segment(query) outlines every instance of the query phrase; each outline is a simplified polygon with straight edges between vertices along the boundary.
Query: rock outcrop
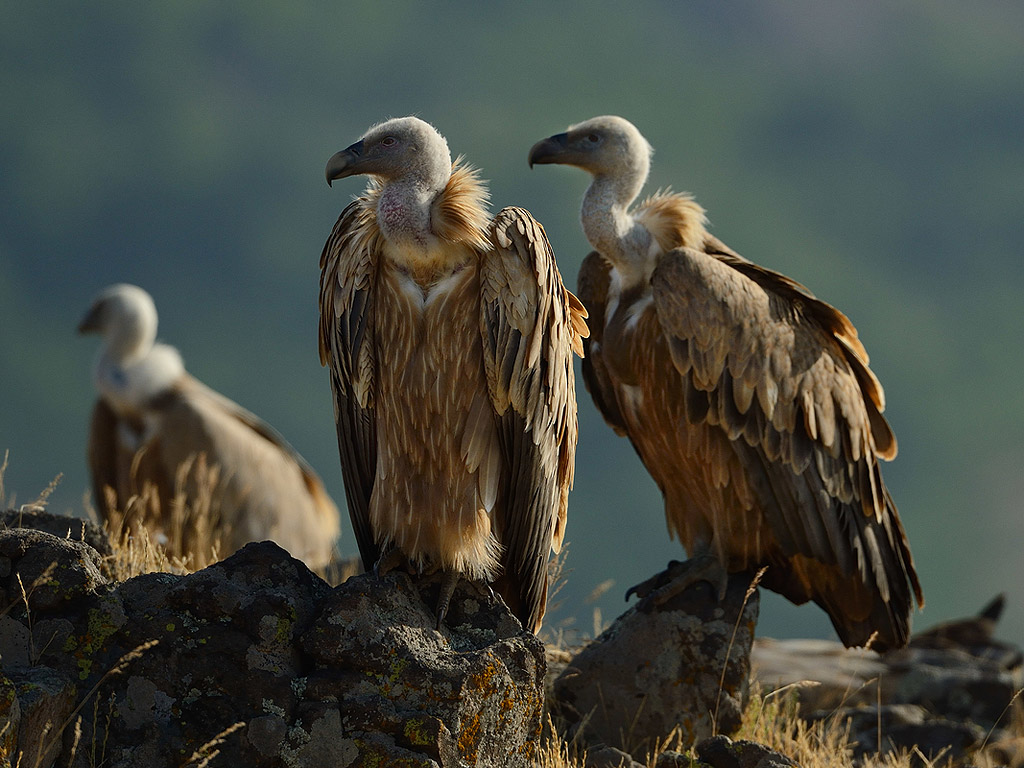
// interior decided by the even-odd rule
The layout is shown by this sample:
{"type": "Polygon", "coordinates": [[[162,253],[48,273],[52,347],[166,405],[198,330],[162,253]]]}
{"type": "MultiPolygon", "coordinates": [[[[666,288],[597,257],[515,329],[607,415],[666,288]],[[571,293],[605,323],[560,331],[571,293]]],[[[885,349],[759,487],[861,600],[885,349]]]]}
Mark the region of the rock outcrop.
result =
{"type": "Polygon", "coordinates": [[[688,745],[716,733],[730,733],[737,728],[748,696],[749,656],[760,603],[755,590],[748,597],[749,579],[739,575],[731,577],[725,599],[719,602],[710,583],[699,581],[663,603],[656,600],[653,592],[624,613],[607,630],[572,659],[554,683],[553,707],[587,743],[602,743],[641,756],[675,730],[688,745]]]}
{"type": "Polygon", "coordinates": [[[461,582],[442,630],[435,629],[436,578],[413,582],[403,573],[357,576],[334,590],[279,547],[269,542],[248,545],[230,558],[191,575],[152,573],[114,584],[103,578],[99,553],[84,543],[36,531],[4,530],[0,534],[0,655],[1,748],[9,759],[22,752],[25,765],[82,767],[100,762],[114,768],[197,765],[216,752],[215,765],[286,767],[389,765],[404,766],[526,766],[532,761],[540,733],[545,665],[543,647],[488,590],[461,582]]]}

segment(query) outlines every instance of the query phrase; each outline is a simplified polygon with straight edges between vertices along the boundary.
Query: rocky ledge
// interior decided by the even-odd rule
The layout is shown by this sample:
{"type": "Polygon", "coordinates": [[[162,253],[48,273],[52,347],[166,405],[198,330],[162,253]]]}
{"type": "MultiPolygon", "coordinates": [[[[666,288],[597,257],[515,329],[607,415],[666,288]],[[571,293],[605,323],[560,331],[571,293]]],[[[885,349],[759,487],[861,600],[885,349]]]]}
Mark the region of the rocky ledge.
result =
{"type": "Polygon", "coordinates": [[[104,578],[100,554],[86,543],[39,531],[0,529],[0,756],[29,766],[171,766],[216,764],[270,767],[529,765],[537,749],[543,706],[544,648],[488,591],[462,581],[442,630],[435,629],[436,580],[426,579],[414,586],[404,573],[356,577],[333,589],[272,542],[251,544],[226,560],[191,575],[147,574],[117,584],[104,578]]]}
{"type": "Polygon", "coordinates": [[[443,628],[435,629],[438,578],[411,579],[403,573],[355,576],[334,589],[272,542],[252,544],[223,561],[191,575],[151,573],[118,583],[107,575],[102,536],[81,522],[44,514],[8,515],[0,529],[0,763],[45,768],[242,765],[258,768],[340,766],[524,766],[537,764],[545,700],[573,743],[588,746],[587,768],[638,767],[652,748],[673,730],[694,753],[664,752],[652,763],[658,767],[778,768],[794,761],[759,744],[726,738],[740,722],[752,679],[769,689],[797,691],[803,719],[850,721],[849,739],[859,757],[914,745],[923,756],[965,766],[983,745],[996,764],[1023,765],[1018,692],[1024,687],[1024,664],[1020,650],[992,637],[1003,601],[995,601],[977,616],[919,633],[907,648],[881,656],[817,641],[753,641],[759,599],[741,576],[733,578],[723,602],[702,582],[665,600],[643,598],[584,649],[547,648],[522,627],[490,590],[461,581],[443,628]]]}

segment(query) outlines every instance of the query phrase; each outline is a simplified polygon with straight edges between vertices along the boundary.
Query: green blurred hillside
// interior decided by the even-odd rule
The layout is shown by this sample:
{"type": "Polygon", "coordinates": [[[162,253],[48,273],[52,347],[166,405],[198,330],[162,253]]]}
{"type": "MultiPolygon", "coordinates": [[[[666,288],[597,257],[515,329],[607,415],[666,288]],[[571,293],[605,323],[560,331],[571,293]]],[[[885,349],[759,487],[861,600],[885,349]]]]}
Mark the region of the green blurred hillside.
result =
{"type": "MultiPolygon", "coordinates": [[[[587,247],[576,221],[584,174],[561,168],[527,169],[525,154],[534,141],[595,114],[619,113],[635,121],[656,149],[650,186],[691,190],[709,211],[715,233],[747,257],[799,279],[855,321],[889,397],[887,413],[900,439],[900,456],[885,472],[911,540],[929,605],[916,626],[975,611],[998,590],[1011,593],[1004,632],[1019,641],[1024,633],[1024,516],[1024,396],[1021,389],[1024,270],[1024,4],[910,1],[900,4],[791,2],[485,3],[82,3],[54,0],[47,3],[0,3],[0,449],[12,450],[6,490],[26,502],[62,471],[52,508],[80,512],[87,483],[84,455],[96,339],[78,339],[73,328],[95,292],[113,281],[135,282],[153,293],[161,314],[161,339],[179,346],[192,373],[273,423],[310,460],[343,505],[327,376],[318,364],[315,339],[318,256],[337,214],[362,183],[323,184],[325,160],[381,118],[414,113],[434,123],[491,181],[493,205],[523,204],[545,224],[569,286],[587,247]]],[[[581,443],[568,532],[571,576],[553,621],[572,619],[590,629],[589,590],[610,577],[616,586],[596,603],[607,619],[622,610],[621,592],[681,552],[666,536],[659,495],[627,443],[607,429],[580,386],[581,443]]],[[[762,608],[761,634],[829,636],[824,613],[770,599],[762,608]]],[[[346,519],[343,550],[357,551],[346,519]]]]}

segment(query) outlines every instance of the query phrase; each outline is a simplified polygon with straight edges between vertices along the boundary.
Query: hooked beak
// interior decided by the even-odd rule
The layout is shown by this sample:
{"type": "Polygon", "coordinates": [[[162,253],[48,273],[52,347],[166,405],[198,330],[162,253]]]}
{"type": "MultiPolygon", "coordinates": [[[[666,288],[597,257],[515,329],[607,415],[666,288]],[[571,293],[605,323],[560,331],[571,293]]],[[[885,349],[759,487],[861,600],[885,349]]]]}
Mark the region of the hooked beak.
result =
{"type": "Polygon", "coordinates": [[[331,181],[357,174],[356,168],[361,160],[364,147],[363,141],[361,140],[334,154],[329,160],[325,170],[325,174],[328,185],[333,186],[331,181]]]}
{"type": "Polygon", "coordinates": [[[529,165],[532,168],[534,164],[545,164],[558,163],[560,158],[567,149],[567,133],[560,133],[539,141],[531,148],[528,159],[529,165]]]}
{"type": "Polygon", "coordinates": [[[92,306],[80,322],[77,328],[78,334],[84,334],[92,332],[98,332],[100,329],[100,308],[98,304],[92,306]]]}

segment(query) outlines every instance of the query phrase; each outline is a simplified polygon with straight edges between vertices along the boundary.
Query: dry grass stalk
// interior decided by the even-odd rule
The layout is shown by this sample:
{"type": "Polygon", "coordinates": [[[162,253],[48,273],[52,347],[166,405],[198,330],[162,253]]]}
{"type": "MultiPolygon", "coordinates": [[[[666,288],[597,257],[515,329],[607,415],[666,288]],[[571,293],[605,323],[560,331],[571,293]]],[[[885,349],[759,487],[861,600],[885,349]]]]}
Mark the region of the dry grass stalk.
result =
{"type": "Polygon", "coordinates": [[[211,761],[220,754],[220,750],[214,749],[226,741],[226,737],[242,728],[246,726],[246,722],[236,722],[216,735],[197,749],[182,766],[182,768],[188,768],[195,763],[195,768],[207,768],[211,761]]]}
{"type": "MultiPolygon", "coordinates": [[[[0,509],[6,510],[10,507],[6,496],[4,481],[4,477],[9,461],[9,450],[5,450],[3,461],[0,465],[0,509]]],[[[13,498],[10,503],[13,504],[13,498]]]]}
{"type": "MultiPolygon", "coordinates": [[[[84,706],[111,677],[122,674],[128,667],[144,653],[159,644],[159,640],[152,640],[138,646],[121,657],[116,664],[99,679],[78,703],[75,708],[49,740],[40,739],[40,755],[47,754],[62,736],[67,727],[78,719],[79,713],[84,706]]],[[[96,747],[96,740],[94,732],[93,751],[96,747]]],[[[94,715],[94,731],[96,721],[94,715]]]]}
{"type": "MultiPolygon", "coordinates": [[[[803,768],[847,768],[854,763],[849,720],[836,713],[831,717],[815,722],[809,722],[799,718],[797,689],[792,687],[782,695],[752,696],[736,738],[745,738],[765,745],[791,758],[803,768]]],[[[904,749],[866,755],[856,762],[863,768],[946,768],[952,761],[943,754],[929,758],[916,749],[910,750],[904,749]]]]}
{"type": "MultiPolygon", "coordinates": [[[[112,488],[106,488],[106,507],[109,511],[105,525],[115,553],[108,565],[113,579],[122,580],[144,573],[155,572],[189,573],[219,560],[226,531],[220,525],[220,515],[216,503],[220,468],[209,466],[202,454],[179,466],[169,510],[162,510],[158,487],[149,482],[143,482],[139,493],[129,498],[123,510],[118,508],[117,494],[112,488]]],[[[138,465],[138,455],[133,466],[133,473],[138,465]]]]}
{"type": "Polygon", "coordinates": [[[63,477],[63,473],[58,473],[50,483],[40,493],[38,497],[33,501],[20,507],[21,510],[26,510],[41,511],[45,510],[47,504],[50,496],[56,488],[63,477]]]}
{"type": "Polygon", "coordinates": [[[724,683],[729,661],[741,620],[746,606],[750,598],[754,595],[760,582],[769,567],[765,565],[755,575],[748,586],[739,610],[729,641],[719,681],[715,709],[712,718],[712,726],[717,734],[718,720],[722,695],[724,688],[724,683]]]}
{"type": "MultiPolygon", "coordinates": [[[[29,511],[44,511],[50,496],[56,488],[64,475],[59,472],[34,501],[24,504],[19,508],[22,512],[29,511]]],[[[0,464],[0,510],[6,510],[14,507],[16,499],[14,495],[7,497],[4,481],[4,477],[9,464],[9,450],[5,450],[3,460],[0,464]]]]}

